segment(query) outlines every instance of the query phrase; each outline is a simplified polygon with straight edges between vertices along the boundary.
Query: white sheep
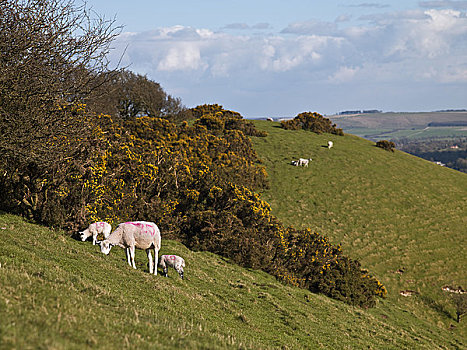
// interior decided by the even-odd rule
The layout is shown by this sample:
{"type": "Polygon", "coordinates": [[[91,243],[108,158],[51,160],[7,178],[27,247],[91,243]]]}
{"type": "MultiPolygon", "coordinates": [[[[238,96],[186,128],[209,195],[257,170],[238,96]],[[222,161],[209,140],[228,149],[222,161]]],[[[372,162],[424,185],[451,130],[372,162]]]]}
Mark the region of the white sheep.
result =
{"type": "Polygon", "coordinates": [[[184,278],[184,271],[185,263],[184,259],[179,256],[175,255],[162,255],[159,264],[162,267],[163,271],[165,277],[168,277],[168,267],[171,267],[175,269],[179,274],[182,279],[184,278]]]}
{"type": "Polygon", "coordinates": [[[135,248],[146,250],[149,262],[149,272],[157,276],[157,269],[158,255],[161,245],[161,237],[159,229],[155,223],[143,221],[136,221],[134,222],[128,222],[119,224],[117,228],[110,235],[107,239],[97,242],[100,246],[101,252],[107,255],[110,253],[112,246],[117,245],[125,249],[128,263],[131,266],[136,269],[134,258],[135,256],[135,248]],[[154,260],[152,259],[151,250],[152,248],[154,251],[154,260]]]}
{"type": "Polygon", "coordinates": [[[79,232],[80,237],[82,241],[86,241],[87,238],[91,236],[93,237],[93,245],[95,245],[97,241],[97,237],[101,232],[104,236],[104,240],[105,239],[110,235],[111,231],[111,226],[109,223],[105,222],[94,222],[96,223],[91,223],[88,228],[83,231],[79,232]]]}
{"type": "Polygon", "coordinates": [[[332,148],[333,146],[333,142],[332,141],[328,141],[328,149],[332,148]]]}
{"type": "Polygon", "coordinates": [[[310,161],[312,161],[311,157],[310,159],[299,158],[297,162],[296,166],[303,166],[308,167],[310,161]]]}

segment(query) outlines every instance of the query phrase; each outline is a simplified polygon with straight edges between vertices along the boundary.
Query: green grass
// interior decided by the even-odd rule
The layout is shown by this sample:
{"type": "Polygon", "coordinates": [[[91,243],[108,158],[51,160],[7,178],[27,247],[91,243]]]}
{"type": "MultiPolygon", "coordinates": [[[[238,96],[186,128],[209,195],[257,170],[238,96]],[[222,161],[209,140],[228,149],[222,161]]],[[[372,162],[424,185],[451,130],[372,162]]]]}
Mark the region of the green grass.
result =
{"type": "MultiPolygon", "coordinates": [[[[429,162],[399,151],[392,153],[375,147],[374,143],[352,135],[341,137],[333,135],[319,135],[304,131],[284,131],[275,123],[257,121],[255,126],[270,133],[267,138],[253,138],[254,146],[263,161],[270,176],[271,187],[261,195],[271,204],[273,213],[285,223],[300,228],[309,227],[327,236],[335,243],[341,243],[345,252],[358,260],[389,288],[389,300],[422,318],[427,318],[434,326],[447,327],[452,321],[454,313],[449,300],[440,288],[446,284],[467,286],[467,257],[465,253],[467,228],[467,175],[457,171],[435,165],[429,162]],[[300,157],[314,158],[309,168],[293,167],[289,162],[300,157]],[[403,298],[398,292],[405,289],[415,290],[421,294],[414,298],[403,298]],[[329,139],[334,142],[334,149],[324,147],[329,139]],[[399,268],[405,271],[402,275],[395,273],[399,268]]],[[[465,324],[457,331],[465,337],[465,324]]]]}
{"type": "Polygon", "coordinates": [[[465,321],[455,323],[455,309],[440,289],[443,284],[466,285],[465,254],[467,175],[441,167],[400,152],[390,153],[374,147],[372,143],[353,136],[317,135],[302,131],[285,131],[277,127],[277,123],[257,122],[258,127],[270,132],[267,138],[252,138],[270,174],[271,188],[262,195],[271,203],[274,213],[287,224],[299,227],[310,227],[342,244],[346,254],[358,259],[389,288],[389,298],[379,302],[375,308],[364,310],[304,290],[281,284],[265,273],[241,268],[211,253],[190,251],[178,242],[163,240],[161,254],[174,253],[186,259],[186,280],[181,280],[172,269],[168,278],[149,275],[145,252],[136,251],[137,271],[128,266],[122,249],[115,246],[109,256],[104,256],[89,242],[81,242],[60,231],[52,231],[9,214],[0,214],[0,349],[81,349],[85,348],[194,349],[462,349],[467,347],[465,321]],[[310,168],[297,168],[288,164],[297,157],[313,157],[310,168]],[[413,289],[421,294],[405,299],[397,293],[401,289],[413,289]],[[329,139],[335,142],[331,151],[324,147],[329,139]],[[402,276],[393,272],[400,268],[406,269],[402,276]]]}
{"type": "Polygon", "coordinates": [[[434,327],[429,323],[390,301],[381,301],[376,308],[364,310],[300,289],[278,283],[266,273],[241,268],[211,253],[190,251],[181,244],[171,241],[163,241],[162,253],[174,253],[186,257],[186,280],[181,280],[174,270],[169,271],[169,278],[150,275],[147,270],[145,252],[137,251],[137,271],[127,266],[123,250],[115,247],[109,256],[104,256],[89,242],[80,242],[62,232],[52,231],[8,214],[1,214],[0,229],[2,241],[0,253],[0,349],[81,349],[85,348],[192,349],[298,349],[302,348],[343,349],[417,349],[462,348],[465,344],[456,330],[450,331],[442,327],[434,327]]]}

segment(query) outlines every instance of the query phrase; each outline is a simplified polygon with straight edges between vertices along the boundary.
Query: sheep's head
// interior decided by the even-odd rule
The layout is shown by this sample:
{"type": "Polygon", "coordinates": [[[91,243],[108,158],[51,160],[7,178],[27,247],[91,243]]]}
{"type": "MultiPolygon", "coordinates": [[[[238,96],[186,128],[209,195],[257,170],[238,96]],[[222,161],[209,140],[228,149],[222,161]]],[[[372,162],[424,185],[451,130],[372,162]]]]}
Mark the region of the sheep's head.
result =
{"type": "Polygon", "coordinates": [[[102,253],[107,255],[109,254],[111,249],[113,246],[114,245],[105,240],[103,241],[97,241],[97,243],[100,247],[100,249],[102,253]]]}
{"type": "Polygon", "coordinates": [[[87,241],[85,240],[90,236],[88,231],[87,230],[79,232],[80,239],[83,241],[87,241]]]}

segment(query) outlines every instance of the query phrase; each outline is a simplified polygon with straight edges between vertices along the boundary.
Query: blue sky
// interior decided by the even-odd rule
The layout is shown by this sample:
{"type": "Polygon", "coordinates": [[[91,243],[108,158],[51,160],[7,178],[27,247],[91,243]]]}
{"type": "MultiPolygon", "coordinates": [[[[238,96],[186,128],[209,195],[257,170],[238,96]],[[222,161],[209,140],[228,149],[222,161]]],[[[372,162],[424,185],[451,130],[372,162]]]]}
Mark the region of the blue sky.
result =
{"type": "Polygon", "coordinates": [[[218,103],[247,117],[272,116],[292,117],[303,111],[315,111],[326,114],[352,109],[380,109],[386,111],[426,111],[451,108],[467,108],[467,1],[431,1],[393,0],[381,1],[249,0],[186,0],[170,1],[148,0],[88,0],[87,4],[97,13],[108,18],[116,18],[116,24],[125,26],[109,57],[114,64],[121,59],[122,65],[159,83],[170,94],[181,99],[187,107],[208,103],[218,103]]]}

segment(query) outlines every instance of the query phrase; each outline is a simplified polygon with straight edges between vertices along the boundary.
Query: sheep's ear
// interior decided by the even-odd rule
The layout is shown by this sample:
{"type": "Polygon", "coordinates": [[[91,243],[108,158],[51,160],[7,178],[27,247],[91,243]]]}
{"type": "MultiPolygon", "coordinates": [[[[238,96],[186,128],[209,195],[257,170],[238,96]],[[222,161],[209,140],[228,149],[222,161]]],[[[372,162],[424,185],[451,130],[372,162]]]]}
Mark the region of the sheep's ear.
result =
{"type": "Polygon", "coordinates": [[[96,241],[96,244],[100,246],[102,242],[103,241],[96,241]]]}

